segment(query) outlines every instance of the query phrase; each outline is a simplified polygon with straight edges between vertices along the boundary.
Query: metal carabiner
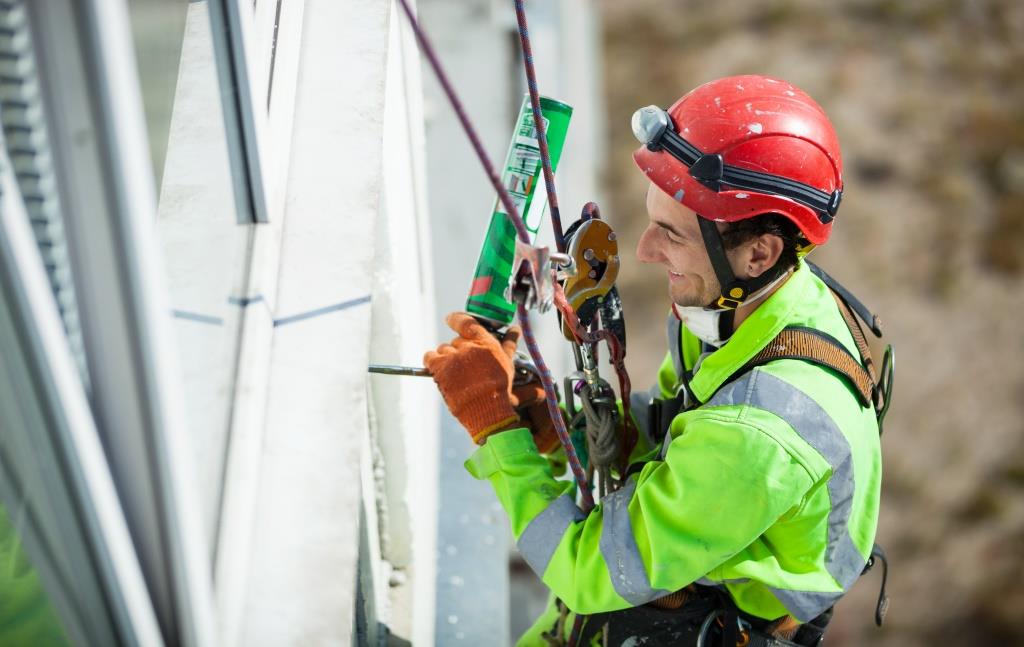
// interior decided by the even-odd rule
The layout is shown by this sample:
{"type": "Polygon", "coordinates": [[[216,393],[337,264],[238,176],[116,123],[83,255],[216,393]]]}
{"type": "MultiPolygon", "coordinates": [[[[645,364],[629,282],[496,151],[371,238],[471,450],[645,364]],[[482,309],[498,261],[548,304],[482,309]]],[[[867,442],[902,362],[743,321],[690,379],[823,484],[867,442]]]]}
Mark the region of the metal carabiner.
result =
{"type": "MultiPolygon", "coordinates": [[[[695,647],[710,647],[705,641],[709,633],[711,627],[721,614],[723,617],[726,613],[720,609],[715,609],[710,612],[703,622],[699,631],[695,647]]],[[[735,647],[746,647],[750,641],[750,625],[741,618],[737,617],[737,629],[740,640],[735,647]]]]}
{"type": "Polygon", "coordinates": [[[721,612],[720,610],[712,610],[704,620],[699,631],[696,642],[696,647],[706,647],[705,642],[705,638],[709,631],[711,626],[721,612]]]}

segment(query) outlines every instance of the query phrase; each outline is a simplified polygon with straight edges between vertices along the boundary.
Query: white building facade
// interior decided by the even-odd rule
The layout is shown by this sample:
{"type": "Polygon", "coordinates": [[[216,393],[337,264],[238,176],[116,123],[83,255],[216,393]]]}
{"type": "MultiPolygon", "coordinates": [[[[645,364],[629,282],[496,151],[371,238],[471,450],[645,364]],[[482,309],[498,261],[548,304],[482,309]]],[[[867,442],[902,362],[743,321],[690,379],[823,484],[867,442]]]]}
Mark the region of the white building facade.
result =
{"type": "MultiPolygon", "coordinates": [[[[0,562],[21,566],[0,571],[0,592],[39,603],[24,633],[0,636],[0,641],[105,645],[481,644],[499,644],[509,632],[509,537],[488,493],[458,466],[470,447],[444,410],[431,380],[367,375],[370,363],[419,365],[423,352],[448,336],[439,324],[443,313],[461,307],[494,196],[425,67],[398,2],[333,0],[49,0],[1,3],[0,10],[0,315],[0,562]],[[485,574],[486,596],[471,579],[485,574]]],[[[512,2],[420,0],[420,11],[493,157],[503,155],[522,91],[512,2]]],[[[602,156],[594,10],[582,0],[529,3],[542,91],[577,107],[559,175],[564,218],[596,196],[595,163],[602,156]]],[[[552,355],[562,354],[553,323],[543,319],[552,355]]]]}

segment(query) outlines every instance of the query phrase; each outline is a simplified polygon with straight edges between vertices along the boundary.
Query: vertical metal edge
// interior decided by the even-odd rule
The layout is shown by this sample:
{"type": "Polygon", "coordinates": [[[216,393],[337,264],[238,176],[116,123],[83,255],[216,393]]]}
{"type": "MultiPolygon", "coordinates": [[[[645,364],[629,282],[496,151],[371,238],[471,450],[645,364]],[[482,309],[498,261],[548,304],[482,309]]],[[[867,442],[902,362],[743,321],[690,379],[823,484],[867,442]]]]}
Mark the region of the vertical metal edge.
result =
{"type": "MultiPolygon", "coordinates": [[[[152,583],[170,607],[156,606],[167,642],[191,646],[213,644],[214,628],[212,582],[187,461],[186,432],[181,418],[184,406],[171,333],[155,229],[156,202],[134,51],[125,3],[100,0],[67,0],[63,3],[31,3],[35,28],[52,38],[55,27],[44,20],[49,12],[73,14],[73,25],[60,24],[70,48],[78,45],[85,86],[85,97],[66,97],[51,83],[47,90],[53,103],[74,99],[85,101],[94,119],[86,131],[54,132],[54,154],[66,156],[62,170],[80,178],[90,174],[98,176],[101,185],[90,189],[98,204],[74,206],[68,222],[76,225],[71,233],[101,242],[72,241],[72,252],[78,255],[76,286],[89,283],[104,285],[103,301],[82,309],[84,315],[118,323],[109,330],[94,319],[90,337],[92,364],[105,349],[118,349],[124,361],[93,404],[107,412],[121,434],[128,430],[139,435],[129,439],[144,451],[144,464],[127,466],[116,444],[107,444],[111,461],[132,472],[129,478],[145,478],[150,509],[126,509],[128,521],[155,515],[156,526],[146,530],[156,534],[159,546],[149,546],[149,561],[143,556],[144,573],[167,579],[152,583]],[[68,167],[68,158],[93,156],[100,168],[88,170],[68,167]],[[114,255],[112,261],[91,272],[89,254],[104,250],[114,255]],[[87,213],[89,207],[103,211],[87,213]],[[112,264],[116,273],[107,275],[112,264]]],[[[97,383],[107,378],[110,365],[96,364],[97,383]]],[[[36,49],[42,67],[44,44],[36,49]]],[[[122,495],[134,483],[120,483],[122,495]]],[[[70,180],[58,177],[59,184],[70,180]]]]}
{"type": "Polygon", "coordinates": [[[192,479],[185,468],[189,455],[182,443],[186,432],[181,414],[186,408],[179,380],[164,286],[158,278],[161,274],[160,253],[155,231],[156,191],[147,165],[149,157],[142,101],[126,3],[103,0],[87,0],[81,4],[86,48],[98,97],[107,109],[97,113],[105,122],[102,132],[116,194],[111,196],[116,215],[113,221],[128,271],[129,305],[138,343],[136,359],[150,418],[142,423],[150,430],[158,495],[163,499],[164,529],[169,548],[179,637],[184,646],[214,645],[214,617],[211,572],[203,541],[192,479]]]}
{"type": "Polygon", "coordinates": [[[41,391],[46,396],[55,424],[50,431],[68,479],[65,484],[85,526],[81,528],[92,554],[117,627],[111,628],[125,645],[163,645],[160,632],[138,560],[117,495],[74,358],[62,326],[56,302],[49,288],[42,261],[29,228],[27,215],[11,173],[9,161],[5,153],[0,156],[0,271],[5,272],[28,323],[25,328],[33,333],[22,351],[36,358],[41,391]]]}
{"type": "Polygon", "coordinates": [[[229,156],[233,171],[235,197],[239,224],[266,223],[269,219],[261,155],[266,118],[265,111],[256,111],[255,106],[264,104],[257,98],[252,80],[256,75],[246,54],[252,49],[250,31],[252,20],[252,7],[240,0],[209,0],[209,12],[212,36],[221,92],[222,106],[229,143],[229,156]]]}
{"type": "MultiPolygon", "coordinates": [[[[261,167],[264,173],[268,218],[279,220],[283,218],[291,158],[291,149],[297,94],[297,86],[304,30],[305,0],[291,1],[280,4],[281,12],[277,25],[270,25],[276,32],[273,54],[274,75],[273,88],[267,88],[267,106],[264,145],[261,149],[263,163],[261,167]]],[[[259,52],[261,56],[270,52],[259,52]]]]}

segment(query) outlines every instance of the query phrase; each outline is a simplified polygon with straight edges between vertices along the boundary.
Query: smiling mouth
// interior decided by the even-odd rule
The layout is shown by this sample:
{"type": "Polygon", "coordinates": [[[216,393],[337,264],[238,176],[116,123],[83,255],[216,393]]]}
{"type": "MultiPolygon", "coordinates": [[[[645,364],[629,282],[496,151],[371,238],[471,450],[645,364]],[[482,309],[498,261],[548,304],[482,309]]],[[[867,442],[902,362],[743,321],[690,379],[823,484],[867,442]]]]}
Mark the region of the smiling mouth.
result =
{"type": "Polygon", "coordinates": [[[677,281],[683,279],[683,275],[679,273],[671,272],[673,271],[668,271],[668,273],[670,281],[677,281]]]}

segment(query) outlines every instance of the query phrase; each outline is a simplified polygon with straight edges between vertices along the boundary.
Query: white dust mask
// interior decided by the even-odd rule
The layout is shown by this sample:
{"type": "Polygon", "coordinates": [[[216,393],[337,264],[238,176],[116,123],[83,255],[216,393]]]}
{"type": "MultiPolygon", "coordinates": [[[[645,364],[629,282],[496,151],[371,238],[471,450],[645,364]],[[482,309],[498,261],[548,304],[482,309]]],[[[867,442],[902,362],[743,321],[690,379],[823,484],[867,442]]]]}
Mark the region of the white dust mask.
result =
{"type": "MultiPolygon", "coordinates": [[[[730,337],[732,325],[730,321],[728,335],[723,339],[721,332],[721,318],[723,314],[734,312],[730,310],[716,309],[705,307],[684,307],[673,304],[673,308],[680,321],[697,337],[708,344],[717,348],[721,347],[730,337]]],[[[790,276],[791,272],[787,271],[752,294],[746,299],[745,303],[752,303],[781,282],[790,276]]]]}

